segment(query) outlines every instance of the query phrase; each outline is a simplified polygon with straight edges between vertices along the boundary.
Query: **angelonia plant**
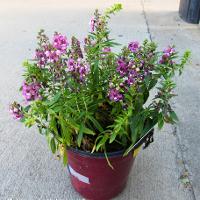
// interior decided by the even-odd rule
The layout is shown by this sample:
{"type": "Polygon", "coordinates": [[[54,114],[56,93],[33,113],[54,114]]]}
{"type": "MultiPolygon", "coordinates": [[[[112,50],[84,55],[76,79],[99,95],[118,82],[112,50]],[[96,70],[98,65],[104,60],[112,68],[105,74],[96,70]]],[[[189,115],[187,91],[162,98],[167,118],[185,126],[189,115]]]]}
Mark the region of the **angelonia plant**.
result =
{"type": "Polygon", "coordinates": [[[147,40],[141,43],[137,41],[133,41],[123,47],[119,53],[116,53],[112,50],[119,44],[109,37],[110,32],[108,28],[108,21],[111,15],[122,9],[121,4],[115,4],[101,15],[97,9],[90,21],[90,33],[85,37],[84,42],[80,42],[74,35],[69,41],[65,35],[57,32],[54,33],[52,40],[45,35],[44,30],[41,30],[38,35],[38,46],[35,52],[35,57],[23,63],[25,70],[23,75],[24,79],[21,89],[24,100],[23,106],[16,102],[10,105],[10,111],[13,115],[15,119],[19,120],[29,127],[37,124],[40,134],[45,135],[53,153],[58,153],[62,156],[65,164],[67,157],[65,148],[71,147],[86,151],[95,152],[110,152],[118,150],[124,150],[126,155],[132,150],[135,143],[158,123],[159,129],[163,127],[164,123],[175,123],[178,119],[170,104],[171,97],[175,96],[174,92],[175,84],[172,78],[177,74],[181,73],[190,55],[188,50],[180,58],[174,46],[169,46],[162,51],[158,51],[155,43],[147,40]],[[155,96],[149,100],[149,93],[154,88],[155,96]]]}

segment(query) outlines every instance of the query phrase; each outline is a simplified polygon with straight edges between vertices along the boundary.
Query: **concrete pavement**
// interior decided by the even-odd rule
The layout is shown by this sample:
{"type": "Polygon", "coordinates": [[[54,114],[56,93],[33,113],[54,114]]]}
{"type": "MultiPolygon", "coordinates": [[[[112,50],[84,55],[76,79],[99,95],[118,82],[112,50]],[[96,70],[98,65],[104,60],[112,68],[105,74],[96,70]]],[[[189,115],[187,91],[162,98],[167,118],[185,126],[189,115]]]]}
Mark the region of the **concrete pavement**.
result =
{"type": "MultiPolygon", "coordinates": [[[[8,104],[14,100],[20,101],[22,97],[17,91],[21,84],[23,68],[20,66],[23,60],[33,55],[35,46],[35,38],[37,31],[41,28],[46,29],[49,35],[56,31],[67,34],[68,38],[74,34],[82,40],[89,29],[88,22],[95,8],[103,9],[113,4],[115,0],[87,0],[83,1],[57,0],[24,0],[6,1],[0,0],[0,100],[0,199],[59,199],[74,200],[83,199],[71,188],[67,170],[53,156],[49,150],[44,137],[40,136],[35,128],[26,129],[19,123],[13,121],[8,112],[8,104]]],[[[200,176],[199,172],[200,164],[200,130],[200,87],[200,26],[185,24],[178,16],[178,0],[161,1],[157,0],[123,0],[124,9],[111,20],[112,36],[122,43],[127,43],[133,39],[141,41],[146,38],[151,38],[159,43],[159,47],[163,48],[169,44],[175,44],[180,53],[185,49],[192,49],[192,63],[188,65],[182,77],[177,79],[177,92],[179,96],[175,98],[173,103],[181,121],[176,126],[167,126],[161,131],[156,131],[154,143],[144,151],[141,151],[134,164],[126,189],[115,199],[120,200],[196,200],[200,199],[200,176]]]]}

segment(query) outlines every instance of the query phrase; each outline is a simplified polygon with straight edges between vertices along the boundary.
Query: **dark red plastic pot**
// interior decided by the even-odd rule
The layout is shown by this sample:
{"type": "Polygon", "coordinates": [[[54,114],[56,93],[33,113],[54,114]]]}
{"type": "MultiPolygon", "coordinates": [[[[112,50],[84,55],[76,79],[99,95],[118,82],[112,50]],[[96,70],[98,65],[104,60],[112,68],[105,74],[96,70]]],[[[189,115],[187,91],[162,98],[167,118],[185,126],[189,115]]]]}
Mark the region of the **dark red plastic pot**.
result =
{"type": "Polygon", "coordinates": [[[120,193],[124,188],[126,184],[134,159],[132,152],[127,155],[128,156],[123,157],[123,151],[114,152],[112,153],[108,153],[108,157],[114,169],[109,166],[103,153],[95,153],[93,154],[78,150],[74,149],[67,149],[68,157],[68,167],[70,174],[71,182],[75,189],[77,191],[84,197],[91,200],[107,200],[112,198],[120,193]]]}

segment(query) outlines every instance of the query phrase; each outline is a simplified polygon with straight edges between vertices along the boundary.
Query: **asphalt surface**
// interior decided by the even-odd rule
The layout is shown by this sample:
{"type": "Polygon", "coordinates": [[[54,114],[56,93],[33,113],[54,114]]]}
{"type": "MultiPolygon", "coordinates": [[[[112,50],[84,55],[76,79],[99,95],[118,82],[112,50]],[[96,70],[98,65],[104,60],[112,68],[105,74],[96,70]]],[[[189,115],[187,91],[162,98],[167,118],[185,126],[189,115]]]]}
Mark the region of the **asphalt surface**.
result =
{"type": "MultiPolygon", "coordinates": [[[[8,111],[8,105],[14,100],[21,102],[22,98],[18,90],[22,82],[23,67],[21,65],[22,61],[33,56],[36,45],[36,35],[40,28],[44,28],[50,36],[56,31],[64,33],[70,38],[73,34],[82,40],[89,29],[88,22],[95,8],[103,9],[113,4],[115,0],[87,0],[83,1],[57,0],[6,0],[0,0],[0,199],[58,199],[75,200],[82,199],[71,186],[67,170],[51,153],[44,138],[39,134],[35,128],[27,129],[20,123],[13,121],[8,111]]],[[[175,44],[177,49],[181,52],[185,49],[190,49],[192,53],[191,63],[187,65],[185,71],[181,77],[176,79],[178,96],[173,100],[173,105],[178,114],[180,121],[176,126],[167,126],[161,131],[156,130],[155,141],[150,147],[140,152],[135,162],[128,181],[127,188],[115,199],[132,200],[196,200],[200,199],[200,127],[200,27],[182,22],[177,13],[179,1],[175,0],[162,1],[158,0],[123,0],[124,9],[111,20],[111,30],[112,37],[117,39],[121,43],[126,44],[133,39],[141,41],[146,38],[150,38],[159,43],[159,48],[163,48],[170,44],[175,44]]]]}

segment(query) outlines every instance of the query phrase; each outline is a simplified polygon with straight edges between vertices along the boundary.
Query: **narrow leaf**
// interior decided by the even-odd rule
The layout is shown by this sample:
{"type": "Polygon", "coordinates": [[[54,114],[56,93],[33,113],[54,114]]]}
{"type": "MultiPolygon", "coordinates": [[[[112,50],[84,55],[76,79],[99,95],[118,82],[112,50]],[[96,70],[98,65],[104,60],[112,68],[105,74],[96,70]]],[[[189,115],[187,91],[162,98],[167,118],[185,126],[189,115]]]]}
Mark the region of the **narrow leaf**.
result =
{"type": "Polygon", "coordinates": [[[179,120],[175,112],[173,111],[170,112],[170,117],[175,121],[179,121],[179,120]]]}
{"type": "Polygon", "coordinates": [[[52,152],[53,153],[57,152],[56,151],[56,146],[55,139],[53,138],[51,138],[50,145],[52,152]]]}
{"type": "Polygon", "coordinates": [[[68,161],[67,153],[68,152],[64,151],[63,158],[63,165],[66,166],[68,161]]]}
{"type": "Polygon", "coordinates": [[[79,131],[77,140],[78,146],[79,148],[81,145],[81,144],[83,137],[83,124],[80,125],[80,130],[79,131]]]}

